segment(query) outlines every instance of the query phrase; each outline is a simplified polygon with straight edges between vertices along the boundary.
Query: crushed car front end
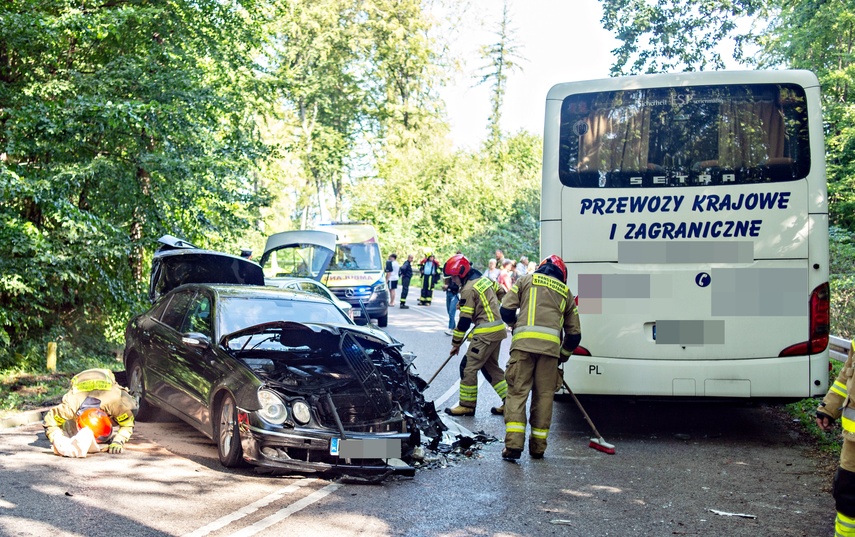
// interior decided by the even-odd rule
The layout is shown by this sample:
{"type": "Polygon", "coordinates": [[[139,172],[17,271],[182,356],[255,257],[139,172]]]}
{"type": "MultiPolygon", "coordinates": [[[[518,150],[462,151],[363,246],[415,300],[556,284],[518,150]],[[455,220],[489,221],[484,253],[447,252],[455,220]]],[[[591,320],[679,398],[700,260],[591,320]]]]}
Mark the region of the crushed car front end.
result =
{"type": "Polygon", "coordinates": [[[432,404],[423,400],[424,381],[410,372],[410,360],[401,351],[401,345],[384,333],[360,327],[283,322],[250,328],[228,337],[225,345],[234,356],[244,362],[262,382],[255,394],[257,400],[246,404],[238,414],[239,427],[245,459],[256,465],[306,472],[331,472],[356,476],[413,475],[414,469],[408,462],[414,448],[420,444],[423,433],[437,437],[444,427],[432,404]]]}

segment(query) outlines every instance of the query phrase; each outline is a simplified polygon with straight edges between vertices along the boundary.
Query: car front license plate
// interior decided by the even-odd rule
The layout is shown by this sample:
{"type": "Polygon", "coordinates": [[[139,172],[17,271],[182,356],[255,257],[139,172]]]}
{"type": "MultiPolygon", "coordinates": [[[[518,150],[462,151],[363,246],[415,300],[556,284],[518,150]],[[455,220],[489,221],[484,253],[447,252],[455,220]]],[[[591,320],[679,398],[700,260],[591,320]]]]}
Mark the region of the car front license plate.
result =
{"type": "Polygon", "coordinates": [[[402,449],[401,446],[401,439],[397,438],[386,439],[382,438],[370,439],[346,439],[332,438],[330,445],[330,454],[339,456],[340,458],[351,459],[377,459],[400,458],[402,449]]]}

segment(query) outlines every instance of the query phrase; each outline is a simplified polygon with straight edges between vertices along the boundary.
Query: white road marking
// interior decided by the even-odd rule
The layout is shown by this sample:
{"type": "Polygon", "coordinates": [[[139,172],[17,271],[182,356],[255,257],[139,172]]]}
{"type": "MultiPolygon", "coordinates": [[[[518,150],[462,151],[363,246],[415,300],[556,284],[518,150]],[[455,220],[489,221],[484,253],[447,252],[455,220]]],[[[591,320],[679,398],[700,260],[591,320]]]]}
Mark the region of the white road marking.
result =
{"type": "MultiPolygon", "coordinates": [[[[441,407],[448,399],[457,394],[458,394],[460,382],[458,378],[445,393],[434,401],[434,407],[441,407]]],[[[480,391],[481,387],[482,389],[486,379],[483,376],[479,375],[479,380],[478,387],[480,391]]]]}
{"type": "Polygon", "coordinates": [[[250,537],[279,522],[287,518],[314,503],[322,499],[343,486],[338,483],[331,483],[325,487],[312,493],[304,498],[273,514],[231,535],[230,537],[250,537]]]}
{"type": "Polygon", "coordinates": [[[246,506],[220,518],[184,536],[185,537],[202,537],[218,530],[234,522],[251,514],[288,494],[292,493],[309,484],[317,480],[314,478],[304,478],[291,485],[282,488],[246,506]]]}

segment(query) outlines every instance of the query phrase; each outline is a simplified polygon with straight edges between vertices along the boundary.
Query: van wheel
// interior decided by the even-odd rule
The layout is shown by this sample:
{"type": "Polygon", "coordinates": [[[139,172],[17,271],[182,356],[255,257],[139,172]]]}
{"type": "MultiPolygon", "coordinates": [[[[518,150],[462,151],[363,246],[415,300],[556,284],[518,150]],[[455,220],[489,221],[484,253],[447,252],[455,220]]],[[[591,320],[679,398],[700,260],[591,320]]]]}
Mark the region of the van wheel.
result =
{"type": "Polygon", "coordinates": [[[386,327],[388,323],[388,314],[387,314],[377,318],[378,326],[379,327],[386,327]]]}

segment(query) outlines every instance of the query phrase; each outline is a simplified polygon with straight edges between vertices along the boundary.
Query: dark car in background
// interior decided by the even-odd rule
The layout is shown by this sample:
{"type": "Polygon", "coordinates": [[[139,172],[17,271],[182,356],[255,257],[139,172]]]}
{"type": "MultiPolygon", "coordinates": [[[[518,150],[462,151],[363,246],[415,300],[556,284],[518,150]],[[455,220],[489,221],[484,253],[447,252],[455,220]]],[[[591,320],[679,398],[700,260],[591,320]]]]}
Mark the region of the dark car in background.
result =
{"type": "Polygon", "coordinates": [[[154,256],[151,285],[154,307],[132,319],[127,326],[124,359],[130,390],[139,403],[138,418],[143,422],[157,408],[169,411],[216,441],[221,464],[231,467],[246,461],[261,466],[308,472],[335,472],[351,475],[383,477],[392,473],[412,474],[413,468],[405,462],[420,441],[422,432],[435,438],[444,428],[432,404],[424,401],[425,382],[410,371],[413,356],[402,352],[402,345],[381,330],[357,325],[332,302],[313,294],[265,286],[259,265],[240,257],[188,247],[181,241],[165,247],[154,256]]]}

